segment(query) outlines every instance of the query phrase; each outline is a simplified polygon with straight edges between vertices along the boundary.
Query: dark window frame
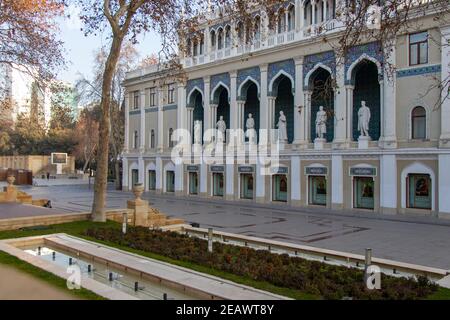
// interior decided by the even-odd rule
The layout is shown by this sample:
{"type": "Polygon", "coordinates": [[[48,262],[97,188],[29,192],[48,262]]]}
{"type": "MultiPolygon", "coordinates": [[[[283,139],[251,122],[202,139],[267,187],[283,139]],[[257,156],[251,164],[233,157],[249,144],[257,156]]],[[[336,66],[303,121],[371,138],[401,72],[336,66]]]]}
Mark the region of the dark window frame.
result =
{"type": "Polygon", "coordinates": [[[421,32],[413,33],[408,35],[409,45],[409,64],[410,66],[414,66],[428,63],[428,48],[429,50],[428,43],[428,33],[427,31],[423,31],[421,32]],[[422,34],[422,33],[426,34],[426,39],[421,41],[419,41],[411,42],[411,38],[416,35],[422,34]],[[421,44],[425,44],[424,43],[426,44],[426,54],[425,61],[421,63],[421,49],[420,51],[421,44]],[[413,62],[411,59],[412,55],[410,54],[414,51],[415,51],[417,55],[417,60],[413,62]]]}

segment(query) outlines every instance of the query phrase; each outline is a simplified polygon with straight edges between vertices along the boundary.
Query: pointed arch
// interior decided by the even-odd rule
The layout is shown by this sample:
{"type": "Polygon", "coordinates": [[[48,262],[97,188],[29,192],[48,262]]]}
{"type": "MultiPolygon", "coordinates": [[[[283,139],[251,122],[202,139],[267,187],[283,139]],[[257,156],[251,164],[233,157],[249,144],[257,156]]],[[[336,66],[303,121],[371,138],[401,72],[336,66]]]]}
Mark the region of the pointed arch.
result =
{"type": "Polygon", "coordinates": [[[373,63],[376,65],[378,72],[379,78],[381,78],[383,74],[383,70],[380,62],[376,59],[370,56],[365,53],[363,53],[354,61],[352,63],[349,67],[346,74],[346,78],[347,82],[352,83],[354,83],[354,77],[355,73],[354,70],[359,64],[365,60],[373,63]]]}
{"type": "Polygon", "coordinates": [[[310,90],[311,88],[310,83],[311,85],[311,78],[313,74],[321,68],[325,70],[329,73],[332,78],[334,78],[333,73],[331,68],[322,63],[318,63],[306,74],[305,79],[305,81],[304,82],[306,87],[310,90]]]}
{"type": "Polygon", "coordinates": [[[204,100],[204,98],[202,90],[197,86],[194,86],[188,94],[187,97],[187,104],[186,106],[190,108],[193,108],[195,103],[195,98],[197,94],[200,94],[203,102],[204,100]]]}
{"type": "Polygon", "coordinates": [[[291,75],[285,71],[281,70],[270,80],[269,85],[269,89],[268,87],[269,94],[274,95],[276,96],[278,85],[283,78],[283,76],[289,78],[289,79],[291,83],[292,90],[292,94],[295,95],[295,81],[291,75]],[[274,84],[275,86],[275,91],[274,88],[274,84]]]}
{"type": "Polygon", "coordinates": [[[212,89],[211,94],[211,101],[215,104],[219,103],[218,102],[219,97],[222,91],[222,90],[226,90],[228,94],[228,98],[229,100],[231,96],[230,94],[230,90],[229,88],[226,84],[221,81],[219,81],[216,86],[212,89]]]}
{"type": "Polygon", "coordinates": [[[245,80],[243,81],[242,82],[238,88],[238,90],[237,95],[239,100],[246,100],[247,92],[248,87],[252,84],[255,84],[257,88],[258,96],[259,98],[260,94],[260,87],[259,82],[252,77],[251,76],[247,76],[245,80]]]}

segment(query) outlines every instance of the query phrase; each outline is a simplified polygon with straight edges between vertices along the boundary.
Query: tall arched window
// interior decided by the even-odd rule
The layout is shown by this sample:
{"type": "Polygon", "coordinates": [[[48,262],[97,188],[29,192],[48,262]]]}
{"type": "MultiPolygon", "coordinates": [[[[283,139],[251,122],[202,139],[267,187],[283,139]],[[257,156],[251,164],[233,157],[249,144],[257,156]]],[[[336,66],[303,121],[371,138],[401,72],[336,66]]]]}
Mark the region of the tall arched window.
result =
{"type": "Polygon", "coordinates": [[[210,33],[210,40],[211,46],[211,50],[214,51],[216,50],[216,34],[214,30],[213,29],[210,33]]]}
{"type": "Polygon", "coordinates": [[[295,26],[295,6],[291,4],[288,10],[288,31],[290,31],[294,30],[295,26]]]}
{"type": "Polygon", "coordinates": [[[192,51],[192,43],[191,39],[188,39],[186,43],[186,56],[191,56],[192,52],[191,49],[192,51]]]}
{"type": "Polygon", "coordinates": [[[151,130],[150,143],[150,148],[155,148],[155,133],[154,129],[151,130]]]}
{"type": "Polygon", "coordinates": [[[227,48],[231,47],[231,28],[228,24],[225,29],[225,48],[227,48]]]}
{"type": "Polygon", "coordinates": [[[133,144],[134,149],[137,149],[139,145],[138,136],[138,131],[136,131],[138,130],[134,131],[133,144]]]}
{"type": "Polygon", "coordinates": [[[261,37],[261,20],[259,16],[257,16],[255,17],[254,32],[254,37],[255,41],[259,41],[261,37]]]}
{"type": "Polygon", "coordinates": [[[193,42],[193,56],[197,56],[198,54],[198,43],[197,39],[194,39],[193,42]]]}
{"type": "Polygon", "coordinates": [[[169,137],[168,135],[169,141],[169,148],[173,148],[174,144],[172,140],[173,134],[173,130],[171,127],[169,130],[169,137]]]}
{"type": "Polygon", "coordinates": [[[423,107],[419,106],[416,106],[412,111],[411,117],[412,135],[412,139],[426,139],[426,111],[423,107]]]}
{"type": "Polygon", "coordinates": [[[278,33],[283,33],[286,31],[286,27],[285,14],[283,9],[280,9],[278,12],[277,16],[278,28],[278,33]]]}
{"type": "Polygon", "coordinates": [[[217,46],[218,50],[224,49],[223,48],[223,30],[224,29],[220,28],[217,33],[217,46]]]}
{"type": "Polygon", "coordinates": [[[236,26],[238,39],[240,45],[244,43],[244,26],[242,22],[238,22],[237,27],[236,26]]]}

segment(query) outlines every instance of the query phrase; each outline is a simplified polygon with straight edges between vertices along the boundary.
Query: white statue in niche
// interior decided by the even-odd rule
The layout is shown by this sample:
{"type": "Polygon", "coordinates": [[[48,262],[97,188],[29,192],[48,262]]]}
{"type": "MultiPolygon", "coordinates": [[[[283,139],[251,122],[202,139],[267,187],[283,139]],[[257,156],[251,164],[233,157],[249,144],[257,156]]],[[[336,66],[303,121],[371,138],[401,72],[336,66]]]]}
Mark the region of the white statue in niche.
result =
{"type": "Polygon", "coordinates": [[[199,120],[195,120],[194,123],[194,144],[201,144],[202,126],[202,121],[199,120]]]}
{"type": "Polygon", "coordinates": [[[253,118],[251,113],[249,113],[246,122],[246,130],[245,135],[248,139],[248,142],[251,144],[255,144],[256,142],[256,136],[255,123],[254,118],[253,118]]]}
{"type": "Polygon", "coordinates": [[[316,128],[316,134],[317,138],[322,139],[324,139],[324,135],[326,134],[326,129],[327,115],[325,111],[323,110],[323,106],[321,106],[320,105],[319,110],[316,115],[316,122],[315,120],[316,128]]]}
{"type": "Polygon", "coordinates": [[[278,130],[278,137],[279,141],[284,142],[288,141],[287,140],[287,121],[286,116],[285,116],[283,111],[280,111],[279,114],[280,114],[277,126],[278,130]]]}
{"type": "Polygon", "coordinates": [[[365,137],[369,137],[369,124],[371,116],[371,114],[370,109],[366,106],[366,102],[365,101],[361,101],[361,106],[358,111],[358,129],[360,132],[360,136],[365,137]]]}
{"type": "Polygon", "coordinates": [[[223,121],[223,116],[220,116],[219,120],[216,124],[217,132],[217,143],[223,143],[225,140],[226,128],[226,124],[224,120],[223,121]]]}

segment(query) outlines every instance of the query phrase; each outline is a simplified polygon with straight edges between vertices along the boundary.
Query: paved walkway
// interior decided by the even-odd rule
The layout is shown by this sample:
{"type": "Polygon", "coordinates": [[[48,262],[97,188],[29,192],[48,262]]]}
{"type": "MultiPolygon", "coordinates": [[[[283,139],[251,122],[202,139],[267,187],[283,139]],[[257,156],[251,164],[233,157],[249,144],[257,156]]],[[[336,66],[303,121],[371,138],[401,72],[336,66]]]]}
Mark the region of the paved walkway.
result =
{"type": "Polygon", "coordinates": [[[76,297],[65,291],[23,272],[7,266],[0,264],[0,300],[74,300],[72,299],[79,300],[76,297]]]}
{"type": "MultiPolygon", "coordinates": [[[[160,196],[145,194],[144,198],[148,199],[164,213],[182,218],[189,222],[199,223],[203,227],[211,227],[223,231],[313,246],[323,248],[360,254],[364,254],[365,248],[372,247],[374,256],[382,258],[440,268],[450,269],[450,221],[429,217],[419,217],[408,215],[387,216],[369,212],[360,213],[346,212],[333,212],[322,209],[291,208],[284,205],[260,206],[246,202],[237,203],[197,198],[188,199],[171,196],[160,196]]],[[[52,200],[53,208],[66,212],[89,211],[92,203],[92,191],[86,186],[74,186],[70,187],[48,187],[44,188],[30,187],[23,189],[38,198],[46,197],[52,200]]],[[[109,208],[124,208],[127,200],[133,198],[132,193],[110,190],[107,199],[109,208]]]]}

